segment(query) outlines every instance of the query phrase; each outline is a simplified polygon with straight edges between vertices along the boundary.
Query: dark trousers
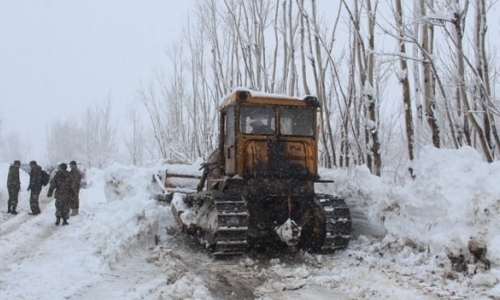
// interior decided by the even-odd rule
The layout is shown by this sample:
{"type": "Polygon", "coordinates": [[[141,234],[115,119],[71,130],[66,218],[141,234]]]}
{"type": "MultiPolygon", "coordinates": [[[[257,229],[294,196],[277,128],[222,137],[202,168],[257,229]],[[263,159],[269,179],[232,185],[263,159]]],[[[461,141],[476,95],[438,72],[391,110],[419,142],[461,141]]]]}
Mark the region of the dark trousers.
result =
{"type": "Polygon", "coordinates": [[[71,197],[70,206],[71,209],[79,209],[79,189],[75,189],[75,194],[71,197]]]}
{"type": "Polygon", "coordinates": [[[41,211],[39,207],[39,195],[41,191],[42,190],[35,190],[31,189],[30,200],[30,204],[31,210],[33,214],[39,214],[41,211]]]}
{"type": "Polygon", "coordinates": [[[56,198],[55,204],[56,210],[55,216],[59,218],[60,217],[64,219],[69,219],[70,205],[70,198],[68,197],[59,197],[61,198],[56,198]]]}
{"type": "Polygon", "coordinates": [[[18,203],[18,201],[19,189],[8,189],[9,196],[8,203],[8,207],[12,207],[14,210],[18,203]]]}

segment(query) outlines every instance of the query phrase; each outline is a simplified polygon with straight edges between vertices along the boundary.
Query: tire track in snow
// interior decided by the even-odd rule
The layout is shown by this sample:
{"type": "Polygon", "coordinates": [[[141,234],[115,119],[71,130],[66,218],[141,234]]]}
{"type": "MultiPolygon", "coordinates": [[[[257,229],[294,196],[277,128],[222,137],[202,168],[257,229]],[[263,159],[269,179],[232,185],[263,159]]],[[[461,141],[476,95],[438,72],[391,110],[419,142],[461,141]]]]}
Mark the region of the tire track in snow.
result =
{"type": "Polygon", "coordinates": [[[253,269],[246,261],[246,256],[238,257],[232,257],[225,259],[216,259],[211,257],[210,252],[198,243],[196,239],[190,237],[178,231],[178,229],[172,229],[173,237],[166,246],[166,252],[173,252],[169,256],[176,260],[176,265],[180,272],[193,274],[202,281],[205,286],[209,291],[214,299],[222,300],[229,299],[255,299],[254,289],[261,285],[266,279],[258,274],[258,269],[253,269]]]}
{"type": "MultiPolygon", "coordinates": [[[[29,215],[30,210],[29,205],[29,198],[26,204],[24,200],[19,202],[18,209],[17,208],[18,214],[16,215],[5,213],[0,216],[0,240],[4,236],[10,233],[14,232],[20,228],[26,221],[38,217],[29,215]]],[[[39,198],[39,203],[40,209],[42,213],[37,216],[41,216],[47,207],[54,199],[45,196],[45,191],[43,188],[39,198]]]]}
{"type": "Polygon", "coordinates": [[[18,262],[39,254],[33,250],[50,241],[49,237],[55,232],[58,226],[54,225],[53,211],[46,208],[54,199],[43,196],[44,190],[42,190],[40,197],[39,203],[42,213],[35,216],[29,215],[26,211],[26,203],[21,203],[21,209],[17,215],[11,215],[3,216],[0,220],[0,260],[3,262],[0,268],[1,271],[9,270],[9,264],[18,262]]]}
{"type": "Polygon", "coordinates": [[[164,275],[161,269],[146,260],[148,253],[145,252],[134,255],[115,265],[110,273],[104,274],[101,280],[81,289],[66,299],[75,300],[100,299],[114,300],[129,299],[162,299],[155,297],[160,286],[165,284],[164,275]]]}

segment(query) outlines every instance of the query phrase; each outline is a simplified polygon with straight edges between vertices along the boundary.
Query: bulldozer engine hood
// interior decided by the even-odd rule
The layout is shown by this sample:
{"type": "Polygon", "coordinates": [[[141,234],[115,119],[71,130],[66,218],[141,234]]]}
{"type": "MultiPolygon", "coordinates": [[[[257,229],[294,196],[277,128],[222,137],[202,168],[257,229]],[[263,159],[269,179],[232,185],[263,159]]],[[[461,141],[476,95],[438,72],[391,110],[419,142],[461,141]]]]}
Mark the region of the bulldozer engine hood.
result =
{"type": "Polygon", "coordinates": [[[313,150],[306,142],[279,140],[253,140],[246,143],[243,150],[243,178],[283,178],[309,180],[315,180],[314,157],[313,150]]]}

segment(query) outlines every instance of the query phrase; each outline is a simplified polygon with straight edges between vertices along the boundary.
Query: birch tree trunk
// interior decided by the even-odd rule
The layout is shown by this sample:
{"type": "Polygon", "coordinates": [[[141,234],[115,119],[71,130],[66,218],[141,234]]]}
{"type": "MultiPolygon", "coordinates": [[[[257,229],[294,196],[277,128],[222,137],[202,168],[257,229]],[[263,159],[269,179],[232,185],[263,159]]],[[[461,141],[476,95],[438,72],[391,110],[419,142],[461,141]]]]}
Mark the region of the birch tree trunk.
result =
{"type": "Polygon", "coordinates": [[[371,172],[379,177],[381,174],[382,161],[381,156],[381,147],[379,139],[379,122],[378,118],[379,114],[378,109],[379,107],[378,102],[378,98],[375,94],[374,74],[375,60],[374,51],[375,53],[375,35],[374,31],[375,27],[375,12],[372,8],[372,0],[366,0],[366,8],[368,16],[368,30],[369,34],[368,45],[368,53],[366,54],[367,60],[366,68],[367,75],[366,77],[367,83],[364,84],[365,94],[365,101],[367,101],[370,123],[370,129],[369,129],[371,140],[371,154],[373,157],[374,164],[371,172]]]}
{"type": "Polygon", "coordinates": [[[317,29],[314,20],[316,5],[315,0],[311,0],[311,4],[313,15],[312,20],[306,19],[308,38],[308,49],[310,54],[309,58],[311,66],[315,84],[316,92],[319,101],[321,105],[320,112],[319,117],[320,115],[320,140],[324,146],[325,156],[326,161],[325,163],[327,168],[331,168],[333,164],[328,145],[328,140],[326,132],[326,122],[330,121],[326,119],[325,115],[324,98],[321,90],[322,86],[320,82],[321,80],[321,62],[317,56],[318,52],[318,48],[317,43],[313,44],[312,38],[317,36],[316,31],[312,31],[317,29]],[[317,51],[313,51],[313,45],[316,45],[315,50],[317,51]],[[311,26],[313,26],[313,30],[311,30],[311,26]],[[313,57],[313,53],[315,54],[313,57]]]}
{"type": "MultiPolygon", "coordinates": [[[[422,69],[424,62],[416,59],[409,64],[412,66],[414,87],[413,100],[415,104],[415,110],[416,114],[415,121],[415,152],[418,154],[421,148],[421,144],[425,142],[424,123],[424,88],[423,81],[425,84],[425,76],[422,69]]],[[[413,57],[418,58],[424,54],[423,43],[424,45],[422,25],[424,12],[421,6],[425,0],[413,1],[413,7],[415,18],[411,34],[414,38],[414,42],[412,46],[413,57]]]]}
{"type": "Polygon", "coordinates": [[[366,163],[373,175],[381,176],[382,161],[381,156],[381,145],[379,139],[379,101],[376,92],[374,77],[375,59],[375,21],[376,15],[375,10],[372,6],[372,0],[366,0],[362,2],[367,16],[367,29],[368,37],[366,45],[363,36],[360,15],[363,14],[363,9],[359,8],[358,1],[354,1],[354,7],[351,11],[345,1],[343,2],[350,15],[351,21],[353,24],[355,41],[354,50],[359,74],[360,92],[362,99],[360,108],[365,119],[363,120],[364,128],[364,135],[366,151],[366,163]]]}
{"type": "MultiPolygon", "coordinates": [[[[431,132],[433,145],[438,148],[440,147],[440,131],[435,111],[436,107],[435,100],[435,85],[431,70],[431,66],[428,58],[433,56],[433,47],[434,43],[433,36],[433,26],[426,22],[422,22],[422,51],[426,53],[423,57],[422,65],[423,69],[424,87],[425,111],[425,116],[431,132]]],[[[420,0],[420,11],[422,17],[426,15],[426,9],[425,0],[420,0]]]]}
{"type": "MultiPolygon", "coordinates": [[[[496,148],[498,153],[500,154],[500,141],[497,129],[494,115],[491,110],[493,106],[491,99],[491,89],[488,59],[486,52],[486,38],[485,38],[487,30],[486,7],[486,0],[476,0],[476,18],[475,43],[477,51],[476,54],[476,66],[478,79],[477,80],[478,84],[479,102],[483,112],[483,120],[484,124],[486,141],[491,149],[496,148]]],[[[493,157],[496,152],[492,152],[493,157]]]]}
{"type": "MultiPolygon", "coordinates": [[[[463,32],[464,20],[467,9],[466,6],[463,10],[459,10],[460,4],[459,0],[455,0],[455,4],[457,9],[454,14],[454,17],[452,21],[455,37],[455,42],[457,54],[457,64],[459,84],[458,88],[461,101],[463,105],[465,116],[471,123],[476,132],[484,154],[488,162],[493,162],[493,157],[490,147],[488,143],[483,129],[480,125],[475,114],[472,110],[467,96],[465,82],[466,82],[465,75],[465,69],[463,45],[463,32]]],[[[468,140],[468,145],[471,145],[470,135],[466,127],[466,137],[468,140]]]]}
{"type": "Polygon", "coordinates": [[[331,151],[330,167],[337,167],[337,161],[332,128],[331,125],[330,102],[328,99],[325,83],[326,83],[326,70],[328,65],[333,65],[335,62],[331,59],[327,59],[323,64],[323,51],[328,54],[332,52],[335,30],[332,31],[331,43],[326,43],[324,38],[321,35],[319,21],[317,17],[317,8],[315,0],[311,0],[312,10],[312,21],[314,25],[315,49],[315,53],[318,63],[319,82],[316,83],[317,93],[320,103],[322,103],[322,112],[324,115],[324,142],[325,148],[330,148],[329,152],[331,151]]]}
{"type": "Polygon", "coordinates": [[[141,122],[140,111],[137,102],[133,102],[129,107],[127,113],[127,119],[130,123],[131,127],[131,131],[129,136],[124,138],[126,139],[125,143],[131,160],[134,165],[142,165],[145,160],[145,150],[147,143],[146,139],[146,135],[141,122]]]}
{"type": "MultiPolygon", "coordinates": [[[[410,95],[410,86],[408,76],[408,69],[406,59],[405,33],[404,30],[403,14],[401,0],[395,0],[396,16],[395,20],[399,31],[399,50],[401,55],[399,60],[400,62],[400,74],[398,74],[398,78],[401,84],[402,88],[403,106],[404,104],[407,144],[408,156],[411,164],[414,159],[414,135],[413,118],[412,105],[410,95]]],[[[410,165],[409,170],[411,176],[414,177],[413,169],[410,165]]]]}

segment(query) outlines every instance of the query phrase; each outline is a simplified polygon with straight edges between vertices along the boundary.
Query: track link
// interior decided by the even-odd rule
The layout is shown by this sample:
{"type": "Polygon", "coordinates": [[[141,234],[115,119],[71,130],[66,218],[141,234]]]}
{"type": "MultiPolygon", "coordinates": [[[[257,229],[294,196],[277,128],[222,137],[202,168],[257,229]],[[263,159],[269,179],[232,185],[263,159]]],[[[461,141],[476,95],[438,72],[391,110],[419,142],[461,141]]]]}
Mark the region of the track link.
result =
{"type": "Polygon", "coordinates": [[[322,250],[328,252],[346,248],[350,242],[352,227],[352,221],[349,209],[347,205],[343,199],[335,197],[331,195],[323,194],[316,194],[316,197],[324,209],[326,218],[326,235],[324,244],[322,250]]]}
{"type": "Polygon", "coordinates": [[[248,246],[247,242],[248,220],[248,213],[245,202],[236,196],[230,196],[222,194],[220,195],[215,195],[214,202],[216,207],[218,220],[218,230],[216,236],[216,241],[214,246],[212,255],[216,257],[223,257],[239,255],[246,253],[248,246]]]}

